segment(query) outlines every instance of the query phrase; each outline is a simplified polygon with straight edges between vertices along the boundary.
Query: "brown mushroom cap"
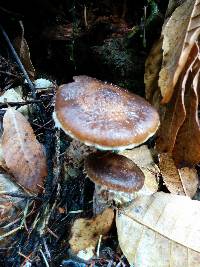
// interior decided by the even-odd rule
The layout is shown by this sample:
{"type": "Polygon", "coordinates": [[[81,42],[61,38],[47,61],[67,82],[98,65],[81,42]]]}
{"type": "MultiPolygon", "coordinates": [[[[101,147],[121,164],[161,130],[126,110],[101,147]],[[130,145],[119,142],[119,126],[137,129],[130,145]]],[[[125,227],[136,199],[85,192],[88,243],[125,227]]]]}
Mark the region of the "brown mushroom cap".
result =
{"type": "Polygon", "coordinates": [[[88,156],[85,161],[85,170],[89,178],[95,183],[99,185],[104,186],[112,190],[130,193],[140,190],[144,184],[144,180],[145,178],[143,173],[139,167],[132,161],[124,156],[118,154],[112,153],[108,153],[104,154],[96,152],[98,153],[93,153],[88,156]]]}
{"type": "Polygon", "coordinates": [[[75,82],[60,86],[56,94],[56,99],[54,117],[57,124],[70,136],[83,142],[87,145],[95,146],[98,148],[107,150],[132,148],[144,142],[155,133],[159,125],[159,116],[155,109],[147,102],[142,98],[131,93],[124,89],[98,80],[87,76],[78,76],[74,78],[75,82]]]}

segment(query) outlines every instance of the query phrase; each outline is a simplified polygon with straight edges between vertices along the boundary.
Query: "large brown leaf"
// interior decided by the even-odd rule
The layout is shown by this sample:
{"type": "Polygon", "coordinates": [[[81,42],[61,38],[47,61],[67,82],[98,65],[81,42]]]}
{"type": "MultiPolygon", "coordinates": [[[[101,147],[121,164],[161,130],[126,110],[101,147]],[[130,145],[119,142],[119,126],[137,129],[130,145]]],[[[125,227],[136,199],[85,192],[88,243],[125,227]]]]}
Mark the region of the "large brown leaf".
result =
{"type": "Polygon", "coordinates": [[[185,89],[191,84],[192,80],[192,76],[187,76],[189,75],[193,65],[194,65],[198,55],[198,47],[196,43],[195,43],[189,55],[187,64],[186,64],[183,72],[182,72],[176,85],[174,93],[170,102],[166,106],[166,112],[157,135],[158,137],[156,143],[156,147],[159,153],[167,153],[172,152],[175,142],[178,131],[183,123],[186,116],[186,112],[184,103],[184,99],[185,89]]]}
{"type": "Polygon", "coordinates": [[[166,186],[171,193],[180,195],[184,195],[188,196],[192,198],[195,194],[197,190],[198,186],[198,176],[197,172],[194,168],[190,168],[186,167],[179,169],[176,167],[173,159],[171,155],[167,153],[163,153],[159,155],[159,165],[163,180],[166,186]]]}
{"type": "MultiPolygon", "coordinates": [[[[186,90],[185,98],[184,100],[186,111],[186,116],[185,120],[183,124],[180,128],[177,136],[175,145],[173,151],[173,157],[177,166],[188,166],[196,164],[200,162],[200,128],[198,116],[198,94],[197,90],[199,85],[199,78],[200,60],[197,63],[197,72],[195,77],[190,85],[186,90]]],[[[195,75],[195,73],[192,74],[195,75]]]]}
{"type": "Polygon", "coordinates": [[[6,112],[3,119],[3,126],[4,130],[2,140],[3,157],[4,157],[6,164],[10,171],[13,175],[17,182],[19,184],[29,191],[36,193],[41,189],[38,185],[43,186],[43,180],[47,173],[46,159],[43,147],[37,140],[33,131],[29,123],[23,115],[19,112],[11,108],[9,108],[6,112]]]}
{"type": "Polygon", "coordinates": [[[182,71],[187,61],[188,56],[195,42],[198,38],[200,31],[200,0],[186,0],[181,6],[177,7],[170,18],[166,22],[162,32],[163,38],[163,59],[162,68],[160,72],[159,84],[163,98],[162,102],[167,103],[171,99],[175,86],[182,71]]]}
{"type": "Polygon", "coordinates": [[[127,258],[130,264],[134,264],[135,267],[200,267],[200,201],[191,200],[187,197],[164,193],[160,192],[150,196],[142,196],[135,200],[132,206],[118,212],[116,219],[118,237],[120,246],[124,254],[127,258]]]}

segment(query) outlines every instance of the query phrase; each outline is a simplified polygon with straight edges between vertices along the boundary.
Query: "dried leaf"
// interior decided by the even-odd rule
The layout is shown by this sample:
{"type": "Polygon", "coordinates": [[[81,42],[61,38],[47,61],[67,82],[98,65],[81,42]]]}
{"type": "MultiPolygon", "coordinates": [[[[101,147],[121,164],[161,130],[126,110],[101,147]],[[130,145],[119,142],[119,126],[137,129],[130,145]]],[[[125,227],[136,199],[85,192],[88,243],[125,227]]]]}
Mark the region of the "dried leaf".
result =
{"type": "Polygon", "coordinates": [[[161,68],[162,58],[162,39],[159,39],[159,40],[155,42],[153,46],[145,63],[145,72],[144,77],[145,89],[146,99],[155,107],[159,114],[160,118],[161,122],[162,121],[165,113],[165,106],[161,104],[162,97],[161,94],[160,89],[158,86],[159,73],[161,68]]]}
{"type": "Polygon", "coordinates": [[[72,231],[72,236],[70,240],[69,239],[69,243],[73,252],[77,253],[88,248],[93,248],[94,250],[96,246],[99,239],[100,235],[106,235],[109,231],[113,222],[114,217],[114,213],[112,209],[108,208],[108,209],[104,210],[104,212],[91,219],[86,219],[80,218],[75,221],[71,231],[72,231]]]}
{"type": "Polygon", "coordinates": [[[163,38],[163,59],[162,68],[159,75],[159,84],[163,98],[162,102],[165,103],[169,102],[169,101],[172,96],[175,86],[182,71],[186,63],[189,54],[195,42],[198,38],[200,30],[199,24],[200,12],[200,0],[188,0],[180,6],[176,8],[172,15],[166,23],[162,32],[163,38]]]}
{"type": "Polygon", "coordinates": [[[21,30],[21,35],[15,38],[15,39],[13,42],[14,45],[16,50],[17,51],[20,58],[24,67],[28,73],[31,79],[34,79],[35,74],[35,70],[31,60],[30,55],[29,48],[25,38],[24,37],[24,28],[22,22],[20,22],[21,30]]]}
{"type": "Polygon", "coordinates": [[[158,84],[159,73],[161,68],[162,58],[162,39],[159,39],[159,40],[155,42],[151,50],[145,63],[145,73],[144,78],[145,88],[145,92],[147,100],[151,102],[149,103],[152,103],[153,96],[155,92],[155,91],[159,91],[158,84]]]}
{"type": "Polygon", "coordinates": [[[132,205],[118,213],[116,220],[119,243],[124,254],[127,258],[130,264],[134,264],[135,267],[178,267],[182,266],[195,267],[199,267],[200,259],[200,201],[191,200],[184,196],[179,196],[160,192],[153,195],[139,197],[132,205]]]}
{"type": "Polygon", "coordinates": [[[31,191],[37,194],[40,188],[37,185],[43,186],[43,180],[47,173],[46,158],[44,152],[43,146],[38,142],[32,129],[29,123],[23,115],[19,112],[11,108],[9,108],[6,112],[3,119],[3,124],[4,132],[2,138],[2,144],[3,154],[6,164],[10,171],[14,176],[17,182],[26,189],[31,191]]]}
{"type": "MultiPolygon", "coordinates": [[[[23,98],[22,97],[22,88],[21,86],[17,86],[19,87],[9,89],[4,92],[0,97],[0,105],[1,103],[14,102],[25,102],[23,98]]],[[[17,109],[24,115],[27,115],[28,111],[28,105],[24,105],[17,109]]],[[[1,109],[5,110],[7,109],[7,107],[1,109]]]]}
{"type": "Polygon", "coordinates": [[[8,211],[7,217],[13,216],[16,211],[16,206],[17,208],[18,209],[24,207],[26,203],[23,198],[22,198],[13,197],[5,194],[21,194],[25,195],[25,194],[16,183],[13,182],[11,178],[8,174],[0,173],[0,211],[1,209],[0,216],[0,222],[2,222],[2,220],[5,220],[5,213],[2,214],[2,212],[3,206],[7,207],[9,206],[11,207],[8,211]]]}
{"type": "Polygon", "coordinates": [[[183,4],[186,0],[169,0],[169,1],[165,17],[170,17],[171,15],[177,7],[183,4]]]}
{"type": "Polygon", "coordinates": [[[177,136],[175,145],[173,151],[173,157],[177,166],[181,166],[184,165],[188,166],[196,164],[200,162],[200,128],[198,114],[198,94],[197,92],[199,84],[199,74],[200,62],[198,62],[198,71],[196,75],[193,80],[192,84],[187,88],[184,101],[186,110],[186,116],[185,120],[183,124],[180,128],[177,136]]]}
{"type": "Polygon", "coordinates": [[[178,170],[180,175],[184,190],[186,194],[186,196],[193,197],[197,191],[199,183],[198,174],[195,168],[184,167],[179,169],[178,170]]]}
{"type": "Polygon", "coordinates": [[[151,194],[155,193],[158,189],[158,184],[157,177],[160,172],[158,167],[154,162],[150,151],[146,145],[145,145],[129,150],[127,150],[119,152],[119,154],[123,155],[130,159],[140,167],[145,176],[145,180],[143,188],[137,193],[142,194],[151,194]]]}
{"type": "Polygon", "coordinates": [[[1,143],[1,139],[0,141],[0,167],[1,169],[6,171],[7,172],[8,171],[7,168],[5,160],[3,156],[3,152],[1,143]]]}
{"type": "Polygon", "coordinates": [[[160,169],[164,182],[168,189],[171,193],[180,195],[184,195],[188,196],[192,198],[195,194],[197,190],[198,184],[198,176],[196,171],[194,168],[190,168],[184,167],[186,168],[177,169],[171,155],[167,153],[163,153],[159,155],[159,165],[160,169]]]}
{"type": "Polygon", "coordinates": [[[191,75],[189,76],[191,70],[197,58],[199,50],[197,44],[195,44],[192,49],[190,55],[189,55],[187,64],[185,65],[185,69],[180,76],[175,88],[175,90],[171,100],[166,106],[165,116],[157,133],[158,137],[156,143],[156,147],[159,153],[167,153],[172,152],[176,139],[177,133],[184,121],[186,116],[186,112],[184,102],[185,88],[189,87],[193,77],[191,75]]]}

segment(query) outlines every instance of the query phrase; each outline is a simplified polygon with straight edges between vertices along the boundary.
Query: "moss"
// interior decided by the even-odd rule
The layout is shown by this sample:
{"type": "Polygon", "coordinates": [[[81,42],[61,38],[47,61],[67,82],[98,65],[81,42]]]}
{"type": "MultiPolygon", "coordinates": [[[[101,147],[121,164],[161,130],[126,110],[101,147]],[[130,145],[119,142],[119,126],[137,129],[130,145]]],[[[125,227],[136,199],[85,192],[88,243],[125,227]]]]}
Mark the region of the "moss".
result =
{"type": "Polygon", "coordinates": [[[108,39],[100,46],[92,46],[93,52],[96,57],[96,64],[100,65],[107,77],[109,77],[109,80],[118,85],[127,88],[136,92],[141,90],[143,87],[143,74],[142,76],[144,65],[144,56],[140,54],[136,48],[135,50],[129,46],[129,39],[120,37],[122,38],[118,38],[108,39]]]}

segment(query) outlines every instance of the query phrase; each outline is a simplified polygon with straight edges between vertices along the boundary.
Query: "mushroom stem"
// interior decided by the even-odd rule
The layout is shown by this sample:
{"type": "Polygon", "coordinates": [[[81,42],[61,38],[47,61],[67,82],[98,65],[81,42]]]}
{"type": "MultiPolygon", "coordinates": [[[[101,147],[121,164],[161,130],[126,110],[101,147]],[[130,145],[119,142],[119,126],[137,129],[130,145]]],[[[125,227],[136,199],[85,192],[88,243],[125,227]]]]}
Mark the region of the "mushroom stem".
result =
{"type": "Polygon", "coordinates": [[[130,193],[119,191],[108,189],[107,187],[100,185],[95,184],[95,189],[93,197],[93,210],[94,214],[98,214],[102,212],[104,210],[109,207],[113,204],[118,207],[130,205],[132,201],[136,198],[137,194],[136,192],[130,193]]]}

